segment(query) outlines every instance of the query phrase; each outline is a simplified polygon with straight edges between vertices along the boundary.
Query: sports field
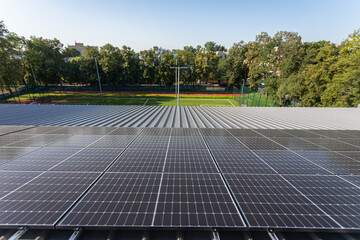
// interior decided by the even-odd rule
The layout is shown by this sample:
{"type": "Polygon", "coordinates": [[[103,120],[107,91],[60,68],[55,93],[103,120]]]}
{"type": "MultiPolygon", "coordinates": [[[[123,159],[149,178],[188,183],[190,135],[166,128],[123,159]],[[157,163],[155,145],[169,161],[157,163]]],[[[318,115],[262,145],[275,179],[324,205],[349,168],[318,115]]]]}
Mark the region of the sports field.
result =
{"type": "MultiPolygon", "coordinates": [[[[106,93],[102,95],[87,93],[86,94],[80,93],[43,93],[39,94],[27,94],[6,100],[9,103],[45,103],[52,104],[95,105],[141,105],[152,106],[150,105],[159,106],[177,106],[177,100],[174,94],[156,94],[152,93],[132,94],[110,94],[106,93]]],[[[233,100],[231,94],[184,94],[180,96],[180,106],[217,106],[232,107],[239,106],[237,102],[233,100]]]]}

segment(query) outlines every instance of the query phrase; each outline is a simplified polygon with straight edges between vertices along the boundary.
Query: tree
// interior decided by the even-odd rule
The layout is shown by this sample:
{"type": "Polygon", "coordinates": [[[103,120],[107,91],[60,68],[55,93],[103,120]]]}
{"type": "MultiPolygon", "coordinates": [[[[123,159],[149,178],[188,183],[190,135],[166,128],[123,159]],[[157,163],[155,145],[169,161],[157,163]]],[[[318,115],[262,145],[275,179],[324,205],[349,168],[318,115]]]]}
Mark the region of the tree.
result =
{"type": "Polygon", "coordinates": [[[0,68],[0,88],[2,91],[7,90],[12,92],[12,87],[18,85],[22,82],[23,76],[23,64],[21,54],[21,39],[17,35],[13,33],[9,33],[7,29],[2,21],[0,21],[0,63],[1,61],[0,68]]]}
{"type": "Polygon", "coordinates": [[[229,49],[229,53],[226,59],[226,60],[228,64],[227,68],[228,70],[227,77],[228,75],[228,84],[231,85],[235,85],[239,86],[242,82],[243,79],[247,80],[248,74],[248,69],[245,63],[246,56],[245,55],[248,50],[247,45],[242,41],[238,43],[236,43],[229,49]]]}
{"type": "Polygon", "coordinates": [[[25,72],[26,70],[25,78],[28,82],[32,83],[34,78],[33,73],[34,73],[36,77],[37,84],[59,84],[61,81],[61,74],[64,67],[65,61],[63,56],[61,52],[63,46],[59,40],[55,39],[47,39],[39,38],[32,36],[30,39],[25,41],[25,49],[24,53],[25,61],[25,72]]]}
{"type": "Polygon", "coordinates": [[[209,41],[205,43],[204,46],[204,50],[206,51],[210,51],[214,52],[219,51],[226,51],[226,48],[224,46],[218,45],[214,42],[213,41],[209,41]]]}
{"type": "Polygon", "coordinates": [[[161,81],[158,75],[158,71],[159,61],[161,55],[159,52],[159,48],[156,46],[149,50],[145,50],[140,52],[140,68],[142,72],[142,79],[143,79],[145,83],[149,84],[160,83],[161,81]]]}

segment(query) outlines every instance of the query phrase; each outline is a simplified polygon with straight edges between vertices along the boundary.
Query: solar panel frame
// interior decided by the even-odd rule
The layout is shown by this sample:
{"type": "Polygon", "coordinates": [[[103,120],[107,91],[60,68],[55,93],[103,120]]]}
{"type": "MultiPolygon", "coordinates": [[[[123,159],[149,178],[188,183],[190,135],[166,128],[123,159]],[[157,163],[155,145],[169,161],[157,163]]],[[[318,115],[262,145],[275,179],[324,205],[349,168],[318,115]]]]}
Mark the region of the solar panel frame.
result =
{"type": "Polygon", "coordinates": [[[320,146],[304,140],[300,138],[294,137],[275,137],[277,138],[272,138],[270,139],[285,147],[293,151],[327,151],[329,150],[320,146]]]}
{"type": "Polygon", "coordinates": [[[236,137],[240,142],[246,146],[251,150],[285,150],[287,149],[283,146],[266,138],[254,138],[236,137]]]}

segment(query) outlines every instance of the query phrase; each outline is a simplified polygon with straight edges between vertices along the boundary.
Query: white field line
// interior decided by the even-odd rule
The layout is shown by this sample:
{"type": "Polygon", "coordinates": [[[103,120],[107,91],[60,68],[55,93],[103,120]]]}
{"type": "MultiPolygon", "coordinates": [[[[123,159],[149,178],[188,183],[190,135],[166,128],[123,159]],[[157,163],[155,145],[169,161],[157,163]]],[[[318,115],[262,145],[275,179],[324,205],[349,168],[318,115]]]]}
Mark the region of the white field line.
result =
{"type": "Polygon", "coordinates": [[[149,97],[145,102],[143,106],[145,106],[149,100],[149,97]]]}
{"type": "Polygon", "coordinates": [[[236,106],[228,99],[229,103],[234,107],[236,106]]]}

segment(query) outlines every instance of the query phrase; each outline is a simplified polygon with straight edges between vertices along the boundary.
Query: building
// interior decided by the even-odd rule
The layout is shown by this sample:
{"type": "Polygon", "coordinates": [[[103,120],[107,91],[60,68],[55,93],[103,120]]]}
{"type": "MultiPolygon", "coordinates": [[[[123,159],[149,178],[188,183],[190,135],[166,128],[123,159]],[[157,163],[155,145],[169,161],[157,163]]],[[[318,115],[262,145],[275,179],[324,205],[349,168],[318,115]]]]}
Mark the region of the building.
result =
{"type": "MultiPolygon", "coordinates": [[[[72,48],[75,49],[80,52],[80,53],[83,57],[85,47],[87,47],[83,44],[85,43],[79,43],[75,42],[75,45],[68,45],[68,48],[72,48]]],[[[99,50],[98,46],[89,46],[95,48],[97,50],[99,50]]]]}

